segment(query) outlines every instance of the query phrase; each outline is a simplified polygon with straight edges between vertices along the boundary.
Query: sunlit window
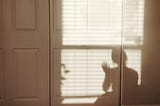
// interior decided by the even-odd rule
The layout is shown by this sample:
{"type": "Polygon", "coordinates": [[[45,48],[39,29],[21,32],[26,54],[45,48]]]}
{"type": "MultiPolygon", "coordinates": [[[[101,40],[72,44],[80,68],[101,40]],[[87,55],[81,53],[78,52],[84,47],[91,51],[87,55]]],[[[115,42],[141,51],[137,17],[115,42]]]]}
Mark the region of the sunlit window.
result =
{"type": "Polygon", "coordinates": [[[143,27],[144,5],[144,0],[57,0],[57,21],[57,30],[61,31],[63,35],[59,35],[57,36],[62,36],[62,44],[65,45],[117,45],[121,45],[121,40],[123,35],[123,44],[132,45],[144,44],[143,43],[143,27]],[[61,6],[62,4],[62,8],[59,8],[58,6],[61,6]]]}
{"type": "Polygon", "coordinates": [[[104,74],[101,64],[102,66],[102,62],[111,63],[111,50],[63,50],[62,53],[62,62],[65,66],[65,70],[63,71],[68,70],[69,72],[69,73],[65,75],[65,72],[62,72],[62,75],[67,79],[63,81],[62,82],[62,96],[98,96],[105,92],[102,89],[102,83],[104,79],[104,74]]]}
{"type": "MultiPolygon", "coordinates": [[[[55,96],[62,97],[61,102],[63,104],[91,103],[93,104],[99,96],[103,95],[105,92],[102,87],[104,82],[105,74],[102,67],[103,64],[109,64],[111,68],[117,67],[112,60],[111,52],[114,47],[123,47],[128,59],[126,66],[136,71],[138,75],[138,85],[141,85],[141,50],[143,46],[143,35],[144,13],[144,0],[55,0],[55,23],[54,36],[58,43],[56,44],[54,52],[54,57],[56,57],[54,61],[54,67],[55,81],[54,83],[56,87],[54,91],[55,96]]],[[[110,92],[114,92],[111,85],[110,92]]],[[[122,50],[118,50],[119,54],[121,54],[122,50]]]]}

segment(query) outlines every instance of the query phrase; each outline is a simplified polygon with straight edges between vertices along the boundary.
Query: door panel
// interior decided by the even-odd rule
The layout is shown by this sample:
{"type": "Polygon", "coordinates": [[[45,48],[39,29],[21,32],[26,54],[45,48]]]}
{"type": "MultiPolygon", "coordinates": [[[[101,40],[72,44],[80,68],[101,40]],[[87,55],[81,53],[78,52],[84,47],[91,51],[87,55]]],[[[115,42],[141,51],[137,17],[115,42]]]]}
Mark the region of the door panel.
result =
{"type": "Polygon", "coordinates": [[[5,84],[4,79],[4,58],[3,49],[0,49],[0,87],[1,85],[0,90],[0,102],[3,103],[5,98],[4,97],[4,82],[5,84]]]}
{"type": "Polygon", "coordinates": [[[37,24],[37,13],[38,15],[37,10],[38,10],[37,6],[38,0],[16,0],[14,3],[13,1],[15,16],[14,15],[15,20],[14,18],[15,22],[15,26],[16,30],[34,30],[36,28],[37,24]],[[23,12],[22,10],[23,8],[23,12]]]}
{"type": "Polygon", "coordinates": [[[2,79],[0,84],[2,85],[0,91],[1,89],[1,99],[2,101],[4,96],[5,98],[4,106],[6,105],[13,106],[48,106],[49,102],[49,74],[48,76],[49,70],[49,1],[47,0],[0,0],[1,6],[0,12],[2,21],[0,21],[2,27],[0,27],[1,31],[0,40],[0,67],[4,64],[4,68],[2,67],[0,68],[0,72],[4,74],[1,78],[2,79]],[[4,93],[2,93],[3,88],[6,88],[4,93]]]}
{"type": "Polygon", "coordinates": [[[14,53],[13,51],[14,57],[14,69],[15,73],[14,75],[15,87],[16,92],[15,93],[16,99],[17,101],[25,98],[28,99],[32,98],[33,99],[39,99],[39,78],[40,80],[39,75],[38,67],[39,63],[39,53],[37,49],[14,49],[14,53]],[[26,68],[27,67],[29,68],[26,68]]]}
{"type": "Polygon", "coordinates": [[[2,32],[2,28],[3,16],[3,9],[2,0],[0,0],[0,32],[2,32]]]}

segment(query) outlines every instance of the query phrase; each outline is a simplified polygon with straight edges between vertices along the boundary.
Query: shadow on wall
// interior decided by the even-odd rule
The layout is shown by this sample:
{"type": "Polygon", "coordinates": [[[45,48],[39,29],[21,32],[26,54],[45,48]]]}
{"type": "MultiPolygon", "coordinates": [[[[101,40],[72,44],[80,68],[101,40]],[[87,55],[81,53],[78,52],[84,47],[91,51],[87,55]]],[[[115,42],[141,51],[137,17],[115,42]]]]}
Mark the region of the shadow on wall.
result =
{"type": "MultiPolygon", "coordinates": [[[[123,62],[121,62],[121,55],[118,49],[112,49],[111,56],[112,60],[114,64],[114,67],[110,67],[110,65],[106,64],[102,64],[103,73],[101,74],[105,74],[104,80],[103,81],[103,85],[101,81],[100,83],[102,84],[102,88],[104,92],[96,101],[94,104],[96,106],[117,106],[118,103],[119,105],[120,96],[121,94],[122,96],[122,103],[123,105],[127,105],[154,104],[159,104],[160,102],[160,95],[159,91],[160,85],[158,82],[160,73],[155,69],[160,69],[158,63],[160,63],[159,59],[158,58],[159,52],[155,53],[153,53],[150,57],[151,51],[155,51],[158,49],[152,48],[147,48],[142,52],[143,54],[143,59],[141,60],[143,64],[142,69],[142,76],[141,85],[138,85],[138,73],[134,70],[128,67],[127,68],[126,62],[127,64],[128,57],[125,51],[122,51],[122,58],[123,62]],[[122,86],[122,93],[120,94],[120,79],[122,79],[121,81],[122,83],[121,88],[122,86]],[[122,74],[122,78],[121,78],[120,77],[120,69],[123,69],[122,74]],[[145,52],[148,51],[147,53],[145,52]]],[[[65,65],[62,65],[62,66],[64,70],[64,75],[65,77],[67,73],[72,73],[72,71],[68,71],[68,70],[65,65]]],[[[59,103],[61,106],[63,99],[59,99],[59,103]]],[[[61,81],[66,80],[66,78],[62,76],[61,81]]],[[[71,96],[76,99],[78,97],[71,96]]],[[[82,91],[78,89],[79,93],[80,92],[82,91]]],[[[62,82],[61,84],[58,86],[62,86],[62,82]]],[[[71,103],[72,106],[75,103],[71,103]]]]}
{"type": "MultiPolygon", "coordinates": [[[[100,97],[99,97],[95,103],[96,106],[104,106],[104,104],[106,104],[114,106],[118,103],[110,102],[111,101],[117,99],[117,100],[119,99],[117,95],[121,95],[119,94],[120,88],[119,90],[120,83],[120,79],[119,74],[120,76],[120,71],[119,71],[121,67],[119,66],[121,66],[120,54],[118,49],[113,49],[112,52],[112,60],[116,66],[117,67],[111,68],[110,69],[109,65],[102,65],[103,70],[105,74],[105,76],[103,84],[103,90],[106,92],[100,97]],[[111,98],[106,100],[104,96],[111,98]],[[112,90],[108,90],[111,88],[112,88],[112,90]]],[[[124,61],[122,66],[123,68],[123,72],[122,77],[123,75],[122,86],[122,103],[125,104],[135,104],[137,99],[137,95],[139,95],[140,87],[139,89],[138,82],[138,75],[136,71],[132,69],[127,67],[126,64],[127,60],[127,56],[124,50],[123,53],[123,61],[124,61]]]]}
{"type": "MultiPolygon", "coordinates": [[[[122,104],[132,105],[133,104],[151,104],[149,105],[156,104],[160,104],[160,79],[160,45],[160,35],[159,37],[160,31],[159,32],[160,24],[160,11],[159,13],[160,5],[159,7],[160,1],[158,0],[146,0],[145,3],[146,7],[145,14],[145,24],[144,28],[145,32],[143,48],[142,53],[142,66],[141,71],[142,69],[141,81],[141,85],[139,86],[135,85],[136,81],[137,83],[137,74],[134,70],[127,68],[129,67],[122,66],[124,67],[123,74],[123,84],[122,89],[123,87],[122,94],[122,104]]],[[[102,100],[99,98],[96,102],[96,104],[107,102],[108,101],[102,100]]],[[[103,67],[103,68],[105,71],[107,67],[103,67]]],[[[125,58],[125,53],[123,53],[123,54],[125,58]]],[[[111,96],[114,96],[114,92],[113,95],[111,96]]],[[[111,69],[114,70],[116,69],[111,69]]],[[[107,84],[106,87],[108,86],[107,84]]]]}

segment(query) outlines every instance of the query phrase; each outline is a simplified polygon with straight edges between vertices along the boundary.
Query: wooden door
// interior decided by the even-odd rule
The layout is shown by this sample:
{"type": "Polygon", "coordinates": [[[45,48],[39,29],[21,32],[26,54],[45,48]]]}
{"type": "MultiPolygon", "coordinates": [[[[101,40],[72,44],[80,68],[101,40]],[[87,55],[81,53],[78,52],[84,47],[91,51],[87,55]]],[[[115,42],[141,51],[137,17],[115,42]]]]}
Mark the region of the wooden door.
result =
{"type": "Polygon", "coordinates": [[[3,106],[49,106],[49,95],[48,91],[49,87],[49,74],[48,76],[49,70],[49,0],[0,0],[0,105],[3,106]]]}

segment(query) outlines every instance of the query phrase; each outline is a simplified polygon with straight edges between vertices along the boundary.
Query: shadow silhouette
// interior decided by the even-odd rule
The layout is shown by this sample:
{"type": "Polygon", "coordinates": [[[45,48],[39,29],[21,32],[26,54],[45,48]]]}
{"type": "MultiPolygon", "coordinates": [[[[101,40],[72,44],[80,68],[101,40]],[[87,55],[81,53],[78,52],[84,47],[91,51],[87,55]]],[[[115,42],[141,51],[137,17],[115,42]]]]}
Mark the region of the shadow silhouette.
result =
{"type": "Polygon", "coordinates": [[[95,103],[95,106],[107,106],[105,105],[112,106],[116,106],[120,104],[121,104],[120,99],[121,96],[122,98],[122,104],[126,105],[127,104],[133,104],[135,103],[136,95],[138,92],[138,75],[136,71],[126,66],[127,58],[126,52],[124,51],[122,51],[122,59],[120,56],[120,50],[116,49],[112,49],[112,60],[114,64],[114,67],[112,67],[108,64],[102,64],[102,67],[105,74],[104,83],[103,81],[103,86],[102,86],[105,93],[99,97],[95,103]],[[122,97],[120,93],[120,91],[122,93],[122,97]],[[120,85],[121,83],[121,87],[120,89],[120,85]],[[121,70],[122,72],[119,71],[121,70]]]}

